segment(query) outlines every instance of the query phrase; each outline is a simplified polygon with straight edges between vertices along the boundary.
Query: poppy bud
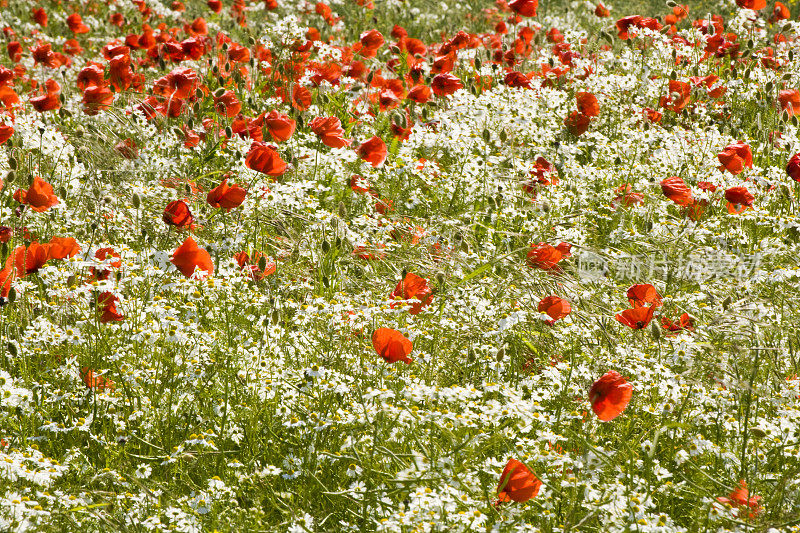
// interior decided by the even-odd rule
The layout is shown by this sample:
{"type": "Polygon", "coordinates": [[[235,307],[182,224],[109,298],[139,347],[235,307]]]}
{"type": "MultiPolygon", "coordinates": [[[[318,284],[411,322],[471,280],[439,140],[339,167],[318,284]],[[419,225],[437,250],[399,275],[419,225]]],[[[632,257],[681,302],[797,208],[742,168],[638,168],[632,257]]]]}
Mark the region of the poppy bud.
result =
{"type": "Polygon", "coordinates": [[[10,353],[12,357],[16,357],[18,354],[18,350],[16,345],[12,342],[8,342],[7,345],[8,352],[10,353]]]}
{"type": "Polygon", "coordinates": [[[344,202],[340,201],[338,205],[338,213],[339,217],[343,219],[347,217],[347,210],[345,205],[344,202]]]}
{"type": "Polygon", "coordinates": [[[650,327],[651,333],[652,338],[657,341],[659,341],[661,336],[661,331],[660,327],[656,322],[652,322],[650,327]]]}
{"type": "Polygon", "coordinates": [[[263,272],[266,269],[267,265],[267,257],[262,255],[259,260],[258,262],[258,266],[259,270],[263,272]]]}
{"type": "Polygon", "coordinates": [[[756,438],[760,439],[766,436],[767,434],[766,432],[759,428],[755,427],[751,427],[750,430],[751,434],[756,438]]]}
{"type": "Polygon", "coordinates": [[[765,85],[765,91],[768,93],[772,92],[773,88],[773,84],[772,81],[768,81],[765,85]]]}
{"type": "Polygon", "coordinates": [[[440,272],[436,274],[435,278],[437,285],[441,287],[444,283],[445,282],[445,278],[444,273],[440,272]]]}
{"type": "Polygon", "coordinates": [[[77,277],[73,274],[69,276],[66,281],[67,287],[71,287],[74,285],[77,278],[75,278],[77,277]]]}
{"type": "Polygon", "coordinates": [[[96,222],[93,222],[90,226],[90,230],[93,232],[95,232],[96,231],[98,226],[96,222]]]}
{"type": "Polygon", "coordinates": [[[201,99],[202,99],[204,95],[203,91],[199,88],[198,87],[195,91],[195,94],[196,98],[201,99]]]}
{"type": "Polygon", "coordinates": [[[271,320],[273,325],[277,325],[280,319],[280,317],[279,313],[277,309],[274,309],[271,315],[271,320]]]}
{"type": "Polygon", "coordinates": [[[506,348],[502,347],[497,351],[496,356],[496,362],[500,362],[504,359],[505,355],[505,349],[506,348]]]}
{"type": "Polygon", "coordinates": [[[231,126],[226,126],[225,130],[225,136],[228,138],[232,138],[233,134],[233,130],[232,130],[231,126]]]}
{"type": "Polygon", "coordinates": [[[789,62],[793,62],[794,58],[794,51],[790,49],[788,53],[788,56],[789,62]]]}
{"type": "Polygon", "coordinates": [[[327,288],[329,287],[329,280],[327,276],[323,276],[322,279],[323,286],[327,288]]]}
{"type": "Polygon", "coordinates": [[[323,242],[321,244],[321,249],[324,254],[327,254],[330,250],[330,244],[327,240],[323,240],[323,242]]]}
{"type": "Polygon", "coordinates": [[[220,98],[226,91],[227,90],[223,87],[219,87],[218,89],[214,91],[213,96],[216,98],[220,98]]]}
{"type": "Polygon", "coordinates": [[[9,291],[7,299],[8,299],[8,302],[13,304],[16,300],[17,296],[17,293],[14,287],[11,287],[9,291]]]}
{"type": "Polygon", "coordinates": [[[6,176],[5,181],[9,184],[13,183],[16,179],[17,177],[16,172],[12,171],[9,171],[6,176]]]}
{"type": "Polygon", "coordinates": [[[488,128],[485,128],[482,133],[482,137],[485,143],[489,143],[491,138],[491,134],[488,128]]]}
{"type": "Polygon", "coordinates": [[[8,162],[9,166],[12,170],[16,170],[18,167],[18,162],[15,156],[14,157],[13,155],[8,158],[8,162]]]}
{"type": "Polygon", "coordinates": [[[199,115],[201,111],[201,107],[199,102],[195,102],[193,106],[193,112],[195,115],[199,115]]]}
{"type": "Polygon", "coordinates": [[[219,71],[219,67],[215,64],[212,68],[212,72],[215,76],[218,75],[219,71]]]}
{"type": "Polygon", "coordinates": [[[85,133],[85,128],[84,130],[83,126],[79,125],[76,129],[75,132],[75,136],[81,138],[79,137],[83,137],[85,133]]]}
{"type": "Polygon", "coordinates": [[[672,8],[676,7],[678,5],[672,0],[667,0],[666,3],[667,7],[672,8]]]}

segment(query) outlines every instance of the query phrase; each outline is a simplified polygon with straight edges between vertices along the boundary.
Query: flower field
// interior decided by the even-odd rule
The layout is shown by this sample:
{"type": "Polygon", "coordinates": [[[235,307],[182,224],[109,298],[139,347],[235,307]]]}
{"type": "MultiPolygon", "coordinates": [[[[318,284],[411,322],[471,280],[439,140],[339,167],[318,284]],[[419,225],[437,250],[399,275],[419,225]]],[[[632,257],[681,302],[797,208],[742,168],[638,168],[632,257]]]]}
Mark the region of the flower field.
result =
{"type": "Polygon", "coordinates": [[[525,0],[183,0],[0,0],[0,531],[561,532],[800,532],[800,333],[800,1],[748,0],[573,2],[525,0]]]}

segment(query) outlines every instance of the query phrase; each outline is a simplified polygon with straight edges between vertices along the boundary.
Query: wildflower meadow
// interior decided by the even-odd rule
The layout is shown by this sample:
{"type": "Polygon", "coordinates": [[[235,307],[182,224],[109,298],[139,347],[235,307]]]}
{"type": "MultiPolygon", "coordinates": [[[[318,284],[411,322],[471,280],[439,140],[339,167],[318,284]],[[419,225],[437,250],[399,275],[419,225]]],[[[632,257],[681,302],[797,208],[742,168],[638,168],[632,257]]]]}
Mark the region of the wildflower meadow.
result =
{"type": "Polygon", "coordinates": [[[793,532],[800,527],[800,0],[614,0],[207,0],[0,0],[0,532],[22,532],[793,532]]]}

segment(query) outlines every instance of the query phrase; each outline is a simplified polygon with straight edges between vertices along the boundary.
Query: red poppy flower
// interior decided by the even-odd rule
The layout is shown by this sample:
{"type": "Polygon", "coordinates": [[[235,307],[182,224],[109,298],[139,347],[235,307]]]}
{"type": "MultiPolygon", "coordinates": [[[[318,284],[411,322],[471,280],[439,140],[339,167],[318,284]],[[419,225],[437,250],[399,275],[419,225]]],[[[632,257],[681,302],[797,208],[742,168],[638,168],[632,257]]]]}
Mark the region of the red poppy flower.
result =
{"type": "Polygon", "coordinates": [[[631,400],[632,394],[632,384],[628,383],[626,378],[613,370],[608,372],[595,382],[590,389],[589,394],[589,399],[592,405],[592,409],[601,421],[609,421],[620,415],[625,409],[631,400]]]}
{"type": "Polygon", "coordinates": [[[530,266],[545,270],[549,270],[557,268],[557,263],[561,261],[564,257],[569,256],[569,249],[564,246],[568,243],[561,243],[557,248],[547,243],[541,242],[540,243],[532,244],[530,249],[527,254],[527,259],[530,266]]]}
{"type": "MultiPolygon", "coordinates": [[[[433,291],[424,278],[412,273],[407,273],[403,280],[398,283],[394,290],[390,295],[390,298],[395,299],[409,300],[414,299],[421,300],[417,303],[412,304],[409,310],[410,314],[415,315],[421,312],[422,308],[430,304],[433,296],[433,291]]],[[[392,307],[397,306],[392,303],[392,307]]]]}
{"type": "Polygon", "coordinates": [[[679,176],[672,176],[660,181],[662,190],[665,196],[680,206],[687,206],[692,200],[692,194],[691,190],[679,176]]]}
{"type": "Polygon", "coordinates": [[[234,92],[229,90],[218,96],[213,97],[216,111],[221,115],[229,118],[234,117],[240,112],[242,107],[241,103],[237,98],[234,92]]]}
{"type": "Polygon", "coordinates": [[[532,17],[536,16],[537,12],[538,4],[538,0],[514,0],[507,5],[516,13],[521,16],[528,17],[532,17]]]}
{"type": "Polygon", "coordinates": [[[800,112],[800,92],[796,89],[780,90],[778,97],[782,110],[786,111],[790,116],[794,116],[795,113],[800,112]]]}
{"type": "Polygon", "coordinates": [[[48,26],[48,16],[44,8],[40,7],[40,8],[33,9],[32,13],[32,17],[35,22],[42,27],[45,28],[48,26]]]}
{"type": "Polygon", "coordinates": [[[504,80],[505,84],[511,87],[531,89],[532,88],[530,79],[522,72],[514,71],[510,71],[505,75],[504,80]]]}
{"type": "Polygon", "coordinates": [[[778,0],[773,8],[773,12],[769,19],[769,22],[774,23],[778,21],[790,19],[791,13],[788,7],[783,3],[778,0]]]}
{"type": "Polygon", "coordinates": [[[309,89],[298,84],[295,84],[292,89],[291,98],[291,103],[294,108],[303,111],[307,110],[310,106],[312,101],[312,95],[309,89]]]}
{"type": "Polygon", "coordinates": [[[656,306],[652,305],[648,307],[639,307],[632,309],[625,309],[622,313],[615,315],[615,319],[619,322],[633,329],[643,329],[649,325],[653,317],[656,306]]]}
{"type": "Polygon", "coordinates": [[[77,13],[73,13],[67,17],[66,22],[70,30],[75,34],[81,34],[88,33],[91,29],[83,23],[81,15],[77,13]]]}
{"type": "Polygon", "coordinates": [[[610,17],[610,12],[608,8],[606,7],[601,3],[600,3],[595,7],[594,14],[599,18],[603,18],[610,17]]]}
{"type": "Polygon", "coordinates": [[[629,32],[630,26],[636,27],[643,18],[639,15],[630,16],[624,17],[616,21],[615,25],[618,32],[618,38],[622,40],[627,40],[631,38],[636,33],[629,32]]]}
{"type": "Polygon", "coordinates": [[[42,246],[46,247],[49,260],[50,259],[64,259],[68,257],[73,257],[81,250],[75,239],[70,237],[52,237],[50,241],[42,246]]]}
{"type": "Polygon", "coordinates": [[[569,132],[576,137],[581,135],[587,131],[591,121],[590,117],[578,111],[574,111],[564,119],[564,124],[569,132]]]}
{"type": "Polygon", "coordinates": [[[165,207],[162,218],[167,225],[175,226],[181,228],[190,227],[194,219],[187,204],[181,200],[173,200],[165,207]]]}
{"type": "Polygon", "coordinates": [[[207,4],[210,9],[215,13],[217,13],[221,12],[222,8],[222,4],[221,0],[207,0],[207,4]]]}
{"type": "Polygon", "coordinates": [[[700,220],[705,211],[706,206],[708,205],[708,201],[704,199],[698,201],[698,200],[693,199],[682,211],[683,214],[691,220],[695,221],[695,222],[700,220]]]}
{"type": "Polygon", "coordinates": [[[722,166],[720,170],[725,169],[729,171],[734,175],[741,173],[745,167],[752,168],[752,155],[750,146],[742,142],[734,143],[727,146],[718,154],[718,158],[722,166]]]}
{"type": "Polygon", "coordinates": [[[659,101],[659,105],[664,108],[668,109],[680,114],[689,102],[691,91],[691,85],[687,82],[676,80],[670,80],[668,84],[668,96],[662,96],[659,101]]]}
{"type": "Polygon", "coordinates": [[[342,128],[340,120],[336,117],[317,117],[309,123],[311,129],[320,139],[323,144],[332,148],[340,148],[350,146],[352,140],[343,138],[344,132],[342,128]]]}
{"type": "Polygon", "coordinates": [[[614,190],[619,194],[612,200],[611,204],[614,209],[619,205],[626,207],[644,203],[644,197],[643,193],[636,193],[632,192],[632,186],[629,184],[623,184],[614,190]]]}
{"type": "Polygon", "coordinates": [[[628,289],[626,295],[629,301],[630,305],[634,308],[642,307],[646,304],[650,304],[657,307],[662,305],[662,299],[652,284],[635,284],[628,289]]]}
{"type": "Polygon", "coordinates": [[[104,292],[98,295],[97,308],[100,313],[100,317],[99,319],[101,323],[115,322],[124,320],[124,316],[117,311],[116,304],[119,300],[117,296],[110,292],[104,292]]]}
{"type": "Polygon", "coordinates": [[[23,51],[23,47],[19,41],[12,41],[7,44],[7,51],[8,55],[12,62],[17,63],[21,60],[23,51]]]}
{"type": "Polygon", "coordinates": [[[0,145],[4,144],[7,141],[11,138],[15,131],[13,126],[5,123],[0,123],[0,145]]]}
{"type": "Polygon", "coordinates": [[[402,361],[409,365],[413,360],[408,357],[413,348],[413,343],[398,331],[388,328],[379,328],[373,333],[372,340],[373,346],[377,353],[386,361],[390,363],[394,363],[398,361],[402,361]]]}
{"type": "Polygon", "coordinates": [[[679,318],[677,322],[674,322],[666,317],[661,318],[662,327],[667,330],[673,332],[684,330],[691,331],[693,330],[693,320],[687,313],[683,313],[679,318]]]}
{"type": "Polygon", "coordinates": [[[187,278],[192,276],[196,269],[205,271],[207,275],[213,274],[214,266],[209,253],[206,250],[199,248],[193,238],[189,236],[180,247],[177,248],[173,254],[171,261],[181,272],[187,278]]]}
{"type": "MultiPolygon", "coordinates": [[[[100,261],[105,261],[108,259],[114,259],[109,266],[113,268],[120,268],[122,263],[120,254],[116,252],[113,247],[104,247],[97,250],[94,255],[95,258],[100,261]]],[[[97,269],[92,266],[92,276],[99,280],[106,280],[111,276],[112,272],[110,269],[97,269]]]]}
{"type": "Polygon", "coordinates": [[[407,99],[414,101],[418,103],[425,103],[429,101],[431,96],[432,91],[429,86],[423,85],[417,85],[410,89],[406,96],[407,99]]]}
{"type": "Polygon", "coordinates": [[[795,181],[800,183],[800,153],[797,153],[790,158],[786,168],[787,175],[795,181]]]}
{"type": "Polygon", "coordinates": [[[291,138],[296,128],[296,121],[292,119],[287,115],[279,112],[276,110],[272,110],[265,118],[265,122],[268,130],[273,139],[277,142],[284,142],[291,138]]]}
{"type": "Polygon", "coordinates": [[[537,308],[539,312],[545,313],[552,319],[546,322],[552,326],[556,321],[566,317],[571,311],[571,306],[569,302],[557,296],[552,295],[542,299],[539,303],[537,308]]]}
{"type": "Polygon", "coordinates": [[[386,145],[380,137],[374,136],[363,143],[358,147],[357,152],[360,158],[368,162],[374,167],[380,166],[385,160],[388,153],[386,145]]]}
{"type": "Polygon", "coordinates": [[[576,95],[577,104],[579,112],[589,117],[595,117],[599,115],[599,104],[595,94],[588,92],[578,92],[576,95]]]}
{"type": "Polygon", "coordinates": [[[97,391],[106,391],[113,392],[115,389],[115,385],[112,380],[96,373],[91,369],[87,367],[82,367],[80,372],[81,378],[85,384],[89,389],[93,389],[97,391]]]}
{"type": "Polygon", "coordinates": [[[113,103],[114,95],[107,87],[100,85],[93,85],[86,88],[83,96],[84,112],[88,115],[92,116],[109,109],[113,103]]]}
{"type": "Polygon", "coordinates": [[[536,497],[541,489],[542,483],[525,465],[516,459],[510,458],[505,467],[501,475],[497,490],[498,496],[497,504],[512,501],[519,503],[524,502],[536,497]]]}
{"type": "Polygon", "coordinates": [[[226,178],[216,187],[208,192],[207,199],[208,204],[216,208],[224,208],[228,212],[232,209],[241,205],[245,198],[247,191],[237,185],[229,186],[227,185],[228,178],[226,178]]]}
{"type": "Polygon", "coordinates": [[[59,203],[59,199],[55,195],[52,186],[47,182],[36,176],[28,190],[18,189],[14,194],[14,199],[20,203],[29,205],[32,210],[36,212],[42,212],[59,203]]]}
{"type": "Polygon", "coordinates": [[[753,519],[762,511],[760,504],[761,496],[751,496],[745,480],[740,480],[739,485],[726,497],[718,497],[717,500],[721,503],[730,505],[735,508],[741,508],[748,513],[748,518],[753,519]]]}
{"type": "Polygon", "coordinates": [[[272,261],[266,259],[266,256],[260,252],[255,252],[252,258],[246,252],[242,251],[234,255],[236,261],[240,268],[244,271],[254,280],[259,281],[276,272],[276,264],[272,261]],[[265,258],[265,265],[263,271],[261,269],[259,265],[263,256],[265,258]]]}
{"type": "Polygon", "coordinates": [[[444,96],[452,94],[458,90],[463,88],[463,84],[459,78],[449,73],[442,73],[435,76],[431,83],[431,88],[434,94],[438,96],[444,96]]]}
{"type": "Polygon", "coordinates": [[[186,67],[177,67],[169,73],[155,81],[153,87],[153,94],[175,99],[185,99],[194,94],[195,90],[199,87],[200,83],[199,77],[196,71],[186,67]]]}
{"type": "Polygon", "coordinates": [[[736,0],[736,5],[741,8],[747,9],[758,10],[762,9],[766,7],[766,0],[736,0]]]}
{"type": "Polygon", "coordinates": [[[61,89],[58,83],[52,79],[48,79],[45,83],[45,93],[35,97],[31,97],[29,101],[36,111],[41,113],[43,112],[57,110],[62,106],[59,98],[61,89]]]}
{"type": "Polygon", "coordinates": [[[753,207],[754,196],[746,187],[738,186],[736,187],[731,187],[725,191],[725,198],[728,202],[727,206],[729,213],[734,214],[742,212],[747,208],[753,207]]]}
{"type": "Polygon", "coordinates": [[[8,269],[13,271],[15,276],[24,277],[29,274],[36,273],[50,259],[48,246],[39,244],[38,242],[33,242],[26,248],[24,245],[16,247],[9,256],[6,261],[4,270],[8,269]]]}
{"type": "Polygon", "coordinates": [[[377,54],[377,50],[383,45],[385,41],[381,33],[376,28],[360,34],[360,48],[358,51],[359,55],[369,58],[374,58],[377,54]]]}
{"type": "Polygon", "coordinates": [[[281,176],[286,171],[287,163],[283,161],[274,147],[263,142],[258,141],[254,141],[246,157],[245,162],[247,167],[273,177],[281,176]]]}

